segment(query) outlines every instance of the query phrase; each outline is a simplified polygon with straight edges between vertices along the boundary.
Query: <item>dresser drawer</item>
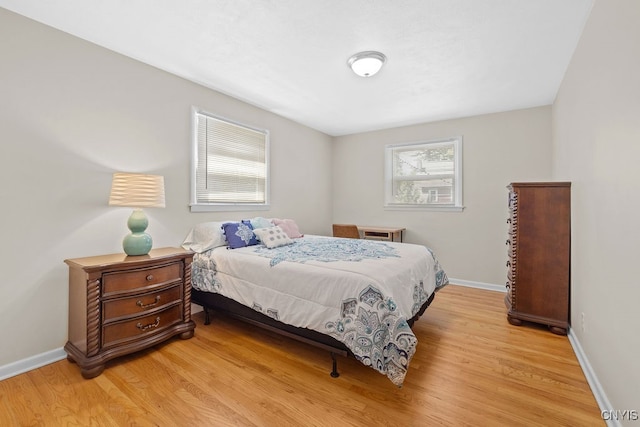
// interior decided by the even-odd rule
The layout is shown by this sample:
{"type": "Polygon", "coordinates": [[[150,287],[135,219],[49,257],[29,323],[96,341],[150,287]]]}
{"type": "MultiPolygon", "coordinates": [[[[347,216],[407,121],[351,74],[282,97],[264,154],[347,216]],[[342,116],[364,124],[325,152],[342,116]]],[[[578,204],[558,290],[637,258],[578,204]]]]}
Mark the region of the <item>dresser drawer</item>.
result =
{"type": "Polygon", "coordinates": [[[180,283],[169,288],[139,295],[130,297],[105,300],[102,304],[102,314],[104,322],[108,322],[132,315],[141,315],[150,310],[157,309],[171,303],[180,302],[182,298],[182,284],[180,283]]]}
{"type": "Polygon", "coordinates": [[[152,288],[155,286],[161,286],[172,281],[176,281],[181,280],[181,263],[174,263],[158,267],[140,269],[110,273],[103,274],[103,288],[102,290],[103,296],[107,296],[120,293],[124,293],[136,290],[142,290],[146,288],[152,288]]]}
{"type": "Polygon", "coordinates": [[[182,321],[182,304],[176,304],[165,309],[146,316],[137,317],[129,320],[103,325],[102,346],[104,348],[118,345],[135,339],[136,340],[159,333],[172,325],[182,321]]]}

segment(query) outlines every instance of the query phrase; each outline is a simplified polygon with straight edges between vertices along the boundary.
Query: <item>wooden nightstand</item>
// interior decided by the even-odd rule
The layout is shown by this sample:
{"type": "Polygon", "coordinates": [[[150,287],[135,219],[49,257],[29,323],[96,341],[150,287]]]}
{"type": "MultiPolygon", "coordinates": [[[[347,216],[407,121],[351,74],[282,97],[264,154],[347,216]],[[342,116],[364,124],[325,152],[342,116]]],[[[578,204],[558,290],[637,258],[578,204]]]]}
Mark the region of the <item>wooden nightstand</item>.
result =
{"type": "Polygon", "coordinates": [[[64,348],[69,360],[78,364],[84,378],[92,378],[101,374],[107,360],[149,347],[178,335],[183,339],[192,338],[196,324],[191,320],[191,266],[193,253],[179,248],[152,249],[148,255],[128,257],[125,253],[64,260],[69,267],[69,316],[68,341],[64,348]]]}

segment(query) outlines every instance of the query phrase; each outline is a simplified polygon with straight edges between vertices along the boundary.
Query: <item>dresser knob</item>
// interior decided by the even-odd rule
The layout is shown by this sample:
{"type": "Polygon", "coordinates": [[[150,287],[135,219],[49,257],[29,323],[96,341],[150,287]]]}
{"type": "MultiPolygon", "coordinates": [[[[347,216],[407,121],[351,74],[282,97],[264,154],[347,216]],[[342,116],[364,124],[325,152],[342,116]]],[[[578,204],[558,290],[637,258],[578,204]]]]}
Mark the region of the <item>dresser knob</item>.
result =
{"type": "Polygon", "coordinates": [[[146,280],[148,281],[152,281],[154,278],[155,277],[151,274],[150,273],[147,277],[146,275],[146,280]]]}

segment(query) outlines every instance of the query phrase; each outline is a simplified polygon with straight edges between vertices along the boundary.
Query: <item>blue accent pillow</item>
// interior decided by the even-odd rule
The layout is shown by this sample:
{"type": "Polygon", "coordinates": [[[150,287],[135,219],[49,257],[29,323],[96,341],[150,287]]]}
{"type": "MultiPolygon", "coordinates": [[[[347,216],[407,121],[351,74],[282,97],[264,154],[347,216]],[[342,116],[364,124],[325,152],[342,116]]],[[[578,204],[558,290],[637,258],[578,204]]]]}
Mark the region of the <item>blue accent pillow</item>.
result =
{"type": "Polygon", "coordinates": [[[253,231],[253,228],[250,221],[244,220],[241,222],[224,223],[222,226],[227,241],[230,249],[232,249],[254,245],[258,245],[258,241],[253,231]]]}

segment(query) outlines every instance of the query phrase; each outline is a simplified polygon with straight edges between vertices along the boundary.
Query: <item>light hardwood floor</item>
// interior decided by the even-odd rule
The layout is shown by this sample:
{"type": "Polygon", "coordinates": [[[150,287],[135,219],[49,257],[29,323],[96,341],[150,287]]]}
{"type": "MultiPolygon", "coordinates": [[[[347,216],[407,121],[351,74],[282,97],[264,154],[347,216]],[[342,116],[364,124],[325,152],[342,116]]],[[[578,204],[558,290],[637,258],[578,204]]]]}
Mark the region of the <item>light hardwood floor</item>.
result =
{"type": "Polygon", "coordinates": [[[567,339],[535,326],[512,326],[507,323],[502,293],[449,285],[437,294],[433,304],[413,327],[419,343],[403,387],[398,389],[384,376],[350,358],[338,357],[340,378],[330,378],[331,359],[327,352],[218,316],[214,317],[211,325],[204,326],[202,312],[194,316],[197,324],[195,336],[187,341],[176,339],[151,349],[109,362],[102,376],[84,381],[76,365],[64,360],[0,382],[0,426],[27,425],[57,425],[262,426],[436,426],[603,426],[599,409],[567,339]]]}

